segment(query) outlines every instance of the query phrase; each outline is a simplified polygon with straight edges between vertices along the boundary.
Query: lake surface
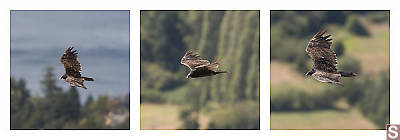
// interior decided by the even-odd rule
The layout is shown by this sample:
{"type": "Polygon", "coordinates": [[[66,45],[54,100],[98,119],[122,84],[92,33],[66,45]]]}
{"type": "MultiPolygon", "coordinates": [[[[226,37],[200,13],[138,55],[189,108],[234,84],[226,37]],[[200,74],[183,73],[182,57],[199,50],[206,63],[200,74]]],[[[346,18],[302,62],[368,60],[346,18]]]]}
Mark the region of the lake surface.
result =
{"type": "MultiPolygon", "coordinates": [[[[78,90],[81,95],[81,101],[85,100],[89,94],[96,96],[100,95],[117,96],[121,96],[129,92],[129,49],[111,49],[101,48],[81,49],[78,48],[78,60],[80,61],[82,68],[82,76],[92,77],[96,80],[93,82],[85,82],[85,86],[89,89],[85,90],[79,87],[78,90]]],[[[26,80],[28,89],[34,94],[43,95],[41,82],[44,78],[46,67],[52,67],[55,78],[57,81],[56,85],[66,90],[69,88],[69,85],[61,79],[58,78],[65,73],[64,67],[60,62],[60,57],[64,51],[59,49],[48,49],[26,50],[11,49],[11,76],[16,79],[23,78],[26,80]]]]}
{"type": "Polygon", "coordinates": [[[36,11],[16,10],[11,10],[11,77],[18,79],[23,77],[27,82],[27,86],[33,94],[43,95],[42,90],[41,82],[44,78],[46,67],[53,67],[55,78],[57,81],[56,85],[61,87],[66,91],[70,86],[59,77],[65,73],[63,66],[60,62],[60,57],[67,48],[73,45],[78,53],[78,61],[80,61],[82,68],[82,75],[88,77],[93,77],[96,81],[83,83],[88,89],[77,88],[83,101],[90,94],[96,97],[100,95],[119,96],[129,93],[129,11],[46,11],[34,10],[36,11]]]}

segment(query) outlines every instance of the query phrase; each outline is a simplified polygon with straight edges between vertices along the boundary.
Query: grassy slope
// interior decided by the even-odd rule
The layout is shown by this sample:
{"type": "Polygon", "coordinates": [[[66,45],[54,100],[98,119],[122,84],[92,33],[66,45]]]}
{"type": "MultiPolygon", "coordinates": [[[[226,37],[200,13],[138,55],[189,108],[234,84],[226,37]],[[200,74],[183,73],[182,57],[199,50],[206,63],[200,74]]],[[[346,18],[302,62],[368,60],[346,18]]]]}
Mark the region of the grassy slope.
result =
{"type": "MultiPolygon", "coordinates": [[[[271,129],[376,129],[372,122],[368,121],[365,117],[363,117],[357,110],[353,109],[350,111],[345,111],[327,110],[307,112],[275,112],[271,113],[271,129]]],[[[307,78],[301,74],[295,71],[295,70],[290,64],[272,61],[271,64],[271,86],[272,84],[271,94],[277,93],[277,90],[283,89],[289,84],[292,86],[296,86],[296,88],[301,88],[304,90],[310,90],[321,89],[321,87],[330,86],[324,83],[320,83],[311,78],[307,78]],[[303,85],[304,87],[298,86],[303,85]]]]}
{"type": "Polygon", "coordinates": [[[179,110],[178,106],[174,105],[158,104],[142,103],[141,106],[140,116],[141,118],[140,125],[141,129],[177,129],[182,124],[179,120],[179,110]]]}
{"type": "Polygon", "coordinates": [[[308,91],[312,93],[321,89],[321,83],[319,83],[311,77],[307,77],[304,75],[295,71],[295,67],[287,63],[283,62],[281,62],[271,61],[271,94],[276,93],[274,92],[281,89],[285,89],[285,87],[289,86],[298,88],[304,90],[308,91]]]}
{"type": "Polygon", "coordinates": [[[271,129],[376,129],[373,123],[372,123],[362,116],[362,114],[357,110],[353,109],[348,111],[326,110],[309,112],[287,112],[271,113],[271,129]]]}
{"type": "Polygon", "coordinates": [[[376,73],[383,70],[388,71],[389,69],[389,58],[390,60],[389,53],[389,30],[388,25],[382,25],[366,24],[372,34],[372,38],[371,39],[367,39],[359,38],[357,40],[360,45],[357,47],[364,47],[362,48],[368,47],[370,51],[368,52],[363,53],[359,53],[351,51],[348,52],[350,53],[354,53],[354,55],[362,61],[361,65],[362,67],[365,71],[365,73],[376,73]],[[370,66],[372,65],[373,67],[370,66]]]}
{"type": "MultiPolygon", "coordinates": [[[[141,106],[141,119],[140,123],[141,129],[179,129],[182,124],[181,120],[179,118],[179,113],[180,109],[178,105],[166,104],[158,104],[146,103],[142,103],[141,106]]],[[[210,118],[203,114],[200,114],[199,122],[200,124],[200,129],[206,129],[210,118]]]]}
{"type": "MultiPolygon", "coordinates": [[[[342,30],[337,33],[340,39],[344,40],[344,43],[346,47],[346,55],[353,56],[361,61],[361,66],[364,74],[375,74],[383,70],[388,72],[389,68],[389,29],[387,24],[374,24],[370,23],[365,20],[362,20],[364,24],[369,30],[367,30],[371,33],[371,37],[363,37],[351,35],[347,32],[342,30]]],[[[339,62],[340,64],[340,59],[339,62]]]]}

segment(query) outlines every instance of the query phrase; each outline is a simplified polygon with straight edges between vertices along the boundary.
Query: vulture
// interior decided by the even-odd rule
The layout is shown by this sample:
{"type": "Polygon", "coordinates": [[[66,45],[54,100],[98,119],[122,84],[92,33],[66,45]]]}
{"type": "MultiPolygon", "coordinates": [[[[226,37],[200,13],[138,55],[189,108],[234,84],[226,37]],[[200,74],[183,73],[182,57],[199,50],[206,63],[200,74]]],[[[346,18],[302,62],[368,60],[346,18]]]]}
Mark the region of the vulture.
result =
{"type": "Polygon", "coordinates": [[[348,72],[338,71],[336,67],[338,63],[337,60],[336,53],[331,49],[332,39],[328,38],[332,35],[328,35],[324,36],[325,32],[327,31],[319,31],[319,32],[315,34],[308,44],[305,51],[306,51],[312,60],[313,64],[313,68],[306,73],[305,75],[307,76],[311,76],[317,80],[321,82],[326,82],[337,85],[342,87],[344,86],[339,80],[340,77],[353,77],[357,75],[356,73],[352,72],[348,72]]]}
{"type": "Polygon", "coordinates": [[[219,74],[224,73],[228,73],[225,71],[217,71],[217,69],[219,65],[215,59],[211,64],[208,60],[201,59],[199,55],[195,54],[192,53],[194,52],[190,50],[188,51],[187,51],[181,60],[181,64],[185,65],[186,66],[190,69],[190,71],[186,77],[187,78],[194,78],[210,76],[219,74]]]}
{"type": "Polygon", "coordinates": [[[64,79],[70,86],[76,86],[81,87],[84,89],[88,89],[84,86],[83,82],[86,81],[94,81],[94,79],[93,78],[85,77],[81,76],[81,67],[80,63],[77,59],[77,55],[76,50],[71,50],[75,47],[71,46],[63,53],[60,60],[63,65],[65,69],[65,74],[60,77],[60,79],[64,79]]]}

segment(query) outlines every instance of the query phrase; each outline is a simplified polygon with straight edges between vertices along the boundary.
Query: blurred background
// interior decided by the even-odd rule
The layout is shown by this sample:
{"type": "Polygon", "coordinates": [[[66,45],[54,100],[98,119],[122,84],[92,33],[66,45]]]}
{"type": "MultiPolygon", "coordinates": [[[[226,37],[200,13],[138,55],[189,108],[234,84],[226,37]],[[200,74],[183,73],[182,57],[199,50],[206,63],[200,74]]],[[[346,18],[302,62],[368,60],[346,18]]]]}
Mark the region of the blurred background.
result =
{"type": "Polygon", "coordinates": [[[385,129],[387,123],[389,123],[389,11],[271,11],[271,129],[385,129]],[[321,83],[311,77],[303,76],[307,71],[312,68],[312,61],[304,50],[313,35],[322,29],[326,29],[328,34],[332,34],[333,42],[332,47],[337,54],[338,58],[338,70],[355,72],[359,75],[354,78],[343,78],[339,80],[346,86],[340,87],[331,84],[321,83]]]}
{"type": "Polygon", "coordinates": [[[259,11],[141,11],[141,129],[259,129],[259,11]],[[211,61],[218,58],[220,65],[219,70],[225,70],[232,73],[194,79],[185,79],[189,69],[179,62],[187,50],[193,50],[203,58],[211,61]]]}
{"type": "Polygon", "coordinates": [[[11,11],[11,129],[129,129],[129,11],[11,11]],[[78,53],[78,59],[82,66],[82,75],[95,78],[95,82],[85,82],[86,89],[70,87],[68,83],[59,78],[66,72],[59,60],[64,51],[73,44],[78,53]]]}

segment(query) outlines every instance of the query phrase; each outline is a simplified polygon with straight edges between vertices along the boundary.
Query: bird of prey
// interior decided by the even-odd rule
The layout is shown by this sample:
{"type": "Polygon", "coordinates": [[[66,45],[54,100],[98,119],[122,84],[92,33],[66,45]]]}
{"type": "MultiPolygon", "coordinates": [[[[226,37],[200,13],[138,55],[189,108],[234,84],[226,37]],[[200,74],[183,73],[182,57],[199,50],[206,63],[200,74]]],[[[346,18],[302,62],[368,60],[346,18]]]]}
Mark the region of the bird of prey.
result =
{"type": "Polygon", "coordinates": [[[330,38],[329,38],[331,35],[322,36],[327,32],[325,31],[319,31],[319,32],[315,34],[308,44],[307,48],[306,46],[306,51],[311,58],[313,63],[313,68],[305,74],[307,75],[305,76],[310,76],[310,75],[317,80],[321,82],[326,82],[340,86],[344,86],[343,84],[339,82],[339,78],[342,77],[351,77],[356,76],[356,73],[350,72],[337,71],[336,67],[338,63],[337,60],[336,53],[330,48],[332,43],[330,38]]]}
{"type": "Polygon", "coordinates": [[[190,74],[189,72],[186,78],[193,78],[209,76],[216,75],[222,73],[228,73],[225,71],[217,71],[217,69],[219,65],[216,60],[211,63],[207,60],[201,59],[199,55],[195,54],[193,54],[193,51],[189,51],[191,50],[187,51],[181,60],[181,64],[182,64],[190,68],[190,74]]]}
{"type": "Polygon", "coordinates": [[[65,69],[65,74],[60,77],[60,79],[64,79],[70,86],[76,86],[81,87],[85,89],[88,89],[84,86],[83,82],[86,81],[94,81],[94,79],[92,78],[86,77],[82,77],[81,74],[81,66],[77,59],[77,55],[76,50],[71,50],[75,47],[71,46],[63,53],[60,60],[63,65],[65,69]]]}

